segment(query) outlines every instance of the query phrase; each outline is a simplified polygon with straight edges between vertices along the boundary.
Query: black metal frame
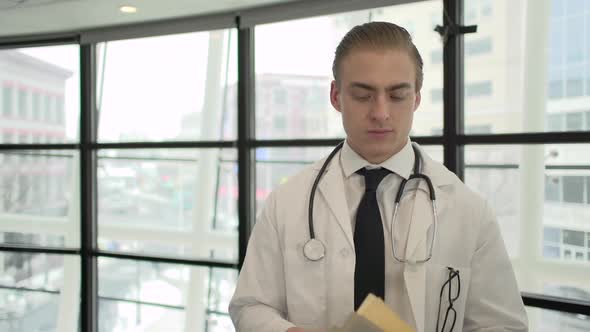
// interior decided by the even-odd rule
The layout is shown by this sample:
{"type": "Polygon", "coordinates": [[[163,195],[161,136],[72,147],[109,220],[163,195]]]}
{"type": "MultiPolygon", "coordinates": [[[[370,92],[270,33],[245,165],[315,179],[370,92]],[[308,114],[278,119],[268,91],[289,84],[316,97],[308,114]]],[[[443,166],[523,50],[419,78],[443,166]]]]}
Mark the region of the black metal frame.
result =
{"type": "Polygon", "coordinates": [[[583,301],[547,295],[543,295],[525,292],[521,292],[524,304],[527,306],[549,310],[590,316],[590,307],[586,301],[583,301]]]}
{"type": "Polygon", "coordinates": [[[255,170],[255,151],[252,143],[255,139],[255,96],[254,91],[255,83],[254,78],[255,28],[242,28],[238,16],[236,24],[238,29],[238,111],[237,119],[238,125],[238,189],[239,237],[239,259],[238,264],[241,269],[246,253],[247,243],[254,221],[256,207],[254,190],[256,185],[255,170]]]}
{"type": "MultiPolygon", "coordinates": [[[[238,32],[238,88],[237,141],[126,142],[120,143],[98,143],[96,129],[95,88],[95,44],[80,45],[81,86],[80,142],[59,144],[0,144],[0,151],[29,150],[71,150],[80,152],[81,192],[81,249],[0,244],[0,252],[13,252],[76,255],[81,257],[81,282],[80,329],[89,332],[97,331],[98,280],[97,257],[106,257],[219,268],[239,269],[244,261],[248,239],[253,225],[256,208],[255,203],[255,149],[261,147],[331,147],[339,143],[343,138],[275,140],[257,140],[255,136],[255,90],[254,47],[255,27],[240,25],[240,16],[236,16],[236,25],[238,32]],[[239,191],[238,208],[239,218],[238,239],[239,257],[237,263],[218,260],[200,260],[164,256],[135,254],[98,250],[96,242],[97,229],[96,210],[96,155],[98,149],[138,149],[143,148],[238,148],[238,179],[239,191]]],[[[590,143],[590,135],[586,132],[519,133],[484,135],[464,135],[463,74],[464,69],[463,48],[463,37],[459,34],[446,39],[443,51],[444,69],[443,73],[444,93],[443,136],[428,136],[412,137],[413,141],[426,145],[440,145],[444,147],[444,157],[445,165],[463,179],[465,167],[485,168],[485,165],[464,165],[464,145],[508,144],[590,143]]],[[[523,292],[524,303],[528,306],[579,314],[590,315],[590,304],[581,301],[523,292]]],[[[0,43],[0,49],[30,46],[40,46],[79,42],[79,36],[66,36],[44,40],[26,39],[0,43]]],[[[443,0],[443,22],[460,26],[463,22],[463,1],[443,0]]],[[[498,168],[513,168],[513,165],[498,165],[498,168]]]]}
{"type": "Polygon", "coordinates": [[[80,218],[81,230],[81,289],[80,326],[83,331],[98,331],[98,305],[97,301],[98,293],[98,276],[97,259],[93,254],[97,250],[96,195],[96,152],[92,149],[91,144],[96,141],[95,110],[94,88],[96,61],[95,45],[84,45],[80,47],[81,75],[81,103],[80,126],[80,194],[81,214],[80,218]]]}
{"type": "MultiPolygon", "coordinates": [[[[444,162],[447,168],[456,174],[460,179],[464,179],[463,162],[464,158],[463,155],[464,147],[460,143],[458,138],[463,132],[463,117],[464,111],[463,94],[464,79],[463,70],[464,65],[463,46],[463,40],[462,35],[458,34],[445,37],[443,48],[443,116],[444,162]]],[[[463,1],[449,0],[443,0],[443,20],[444,26],[463,25],[463,1]]]]}

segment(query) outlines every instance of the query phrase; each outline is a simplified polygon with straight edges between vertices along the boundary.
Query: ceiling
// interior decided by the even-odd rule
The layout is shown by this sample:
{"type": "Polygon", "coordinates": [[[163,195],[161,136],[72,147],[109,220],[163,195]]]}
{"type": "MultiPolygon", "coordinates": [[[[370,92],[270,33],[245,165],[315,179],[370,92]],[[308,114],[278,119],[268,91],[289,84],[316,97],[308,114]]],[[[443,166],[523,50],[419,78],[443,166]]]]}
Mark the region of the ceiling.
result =
{"type": "Polygon", "coordinates": [[[86,29],[174,18],[235,11],[249,8],[293,1],[294,0],[0,0],[0,37],[79,31],[86,29]],[[137,7],[138,11],[133,14],[124,14],[118,9],[123,5],[129,5],[137,7]]]}

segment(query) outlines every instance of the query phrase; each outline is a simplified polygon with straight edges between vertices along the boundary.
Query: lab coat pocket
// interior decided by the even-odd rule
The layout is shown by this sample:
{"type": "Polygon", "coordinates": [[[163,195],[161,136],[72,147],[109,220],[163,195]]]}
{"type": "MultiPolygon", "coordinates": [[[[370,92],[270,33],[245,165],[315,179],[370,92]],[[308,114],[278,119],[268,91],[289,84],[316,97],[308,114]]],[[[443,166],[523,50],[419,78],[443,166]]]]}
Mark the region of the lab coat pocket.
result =
{"type": "Polygon", "coordinates": [[[288,313],[288,320],[300,327],[307,328],[317,327],[322,324],[322,319],[325,315],[326,291],[326,258],[316,261],[307,260],[303,254],[303,242],[291,249],[286,251],[286,293],[288,313]]]}
{"type": "Polygon", "coordinates": [[[453,332],[458,332],[462,331],[465,310],[470,281],[470,268],[451,266],[436,264],[428,264],[427,283],[428,286],[426,296],[427,302],[427,326],[426,331],[451,331],[451,326],[454,325],[453,332]]]}

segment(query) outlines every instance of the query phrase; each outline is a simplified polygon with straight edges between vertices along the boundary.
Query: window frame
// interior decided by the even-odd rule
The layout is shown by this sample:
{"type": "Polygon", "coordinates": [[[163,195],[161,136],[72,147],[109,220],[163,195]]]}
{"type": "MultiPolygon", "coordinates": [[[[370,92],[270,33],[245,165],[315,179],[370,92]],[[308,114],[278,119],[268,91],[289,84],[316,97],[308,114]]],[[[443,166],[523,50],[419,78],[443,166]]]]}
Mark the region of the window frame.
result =
{"type": "MultiPolygon", "coordinates": [[[[81,277],[80,330],[97,332],[98,295],[96,290],[97,280],[97,257],[107,257],[210,267],[208,268],[239,269],[243,263],[248,238],[254,222],[255,206],[255,148],[274,147],[325,147],[337,145],[338,139],[257,140],[254,134],[255,125],[254,84],[254,27],[258,24],[317,15],[322,15],[394,4],[390,1],[371,0],[364,2],[351,2],[343,5],[338,0],[324,0],[320,5],[309,2],[275,5],[248,10],[237,16],[233,13],[212,15],[201,18],[175,19],[161,22],[95,30],[57,36],[19,37],[0,41],[0,47],[7,48],[40,45],[51,45],[80,44],[81,77],[81,92],[80,142],[73,144],[37,143],[27,144],[26,148],[32,150],[52,150],[62,149],[78,151],[80,155],[80,174],[81,246],[77,249],[62,249],[45,247],[0,245],[1,252],[51,253],[81,257],[81,277]],[[98,250],[96,242],[96,150],[103,148],[120,149],[139,148],[222,148],[236,146],[238,151],[239,225],[239,263],[210,260],[182,259],[156,256],[123,254],[98,250]],[[213,142],[194,141],[186,142],[96,143],[96,131],[95,84],[97,64],[95,54],[96,42],[175,33],[180,29],[184,31],[206,31],[221,28],[238,28],[238,136],[235,141],[213,142]]],[[[590,143],[590,136],[583,132],[496,134],[465,134],[463,126],[465,84],[463,78],[465,55],[463,37],[448,39],[443,51],[444,87],[443,91],[444,121],[442,135],[411,137],[415,141],[424,145],[442,145],[444,149],[444,164],[463,180],[465,167],[463,151],[466,145],[495,144],[525,144],[590,143]]],[[[523,298],[526,305],[541,308],[590,315],[590,303],[523,292],[523,298]]],[[[447,24],[463,25],[464,21],[463,5],[465,1],[442,0],[447,15],[440,14],[447,24]]],[[[51,98],[52,106],[47,103],[48,97],[39,95],[39,111],[41,119],[57,119],[51,114],[57,107],[51,98]]],[[[22,144],[0,142],[0,152],[22,149],[22,144]]],[[[11,115],[16,117],[15,104],[18,99],[17,88],[13,86],[11,98],[11,115]]],[[[564,97],[567,90],[562,87],[564,97]]],[[[490,89],[493,95],[493,85],[490,89]]]]}

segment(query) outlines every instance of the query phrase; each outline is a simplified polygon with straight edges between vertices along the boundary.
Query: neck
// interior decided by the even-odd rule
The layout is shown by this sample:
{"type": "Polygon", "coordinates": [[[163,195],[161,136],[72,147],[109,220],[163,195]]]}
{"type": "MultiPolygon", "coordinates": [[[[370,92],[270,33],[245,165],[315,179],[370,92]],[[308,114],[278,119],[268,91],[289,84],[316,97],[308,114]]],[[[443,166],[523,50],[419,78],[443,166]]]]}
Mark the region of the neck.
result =
{"type": "Polygon", "coordinates": [[[364,159],[370,163],[375,165],[380,164],[387,160],[401,151],[405,146],[410,138],[406,138],[401,144],[396,144],[391,150],[387,151],[363,151],[357,147],[349,141],[348,142],[349,146],[359,155],[364,159]]]}

